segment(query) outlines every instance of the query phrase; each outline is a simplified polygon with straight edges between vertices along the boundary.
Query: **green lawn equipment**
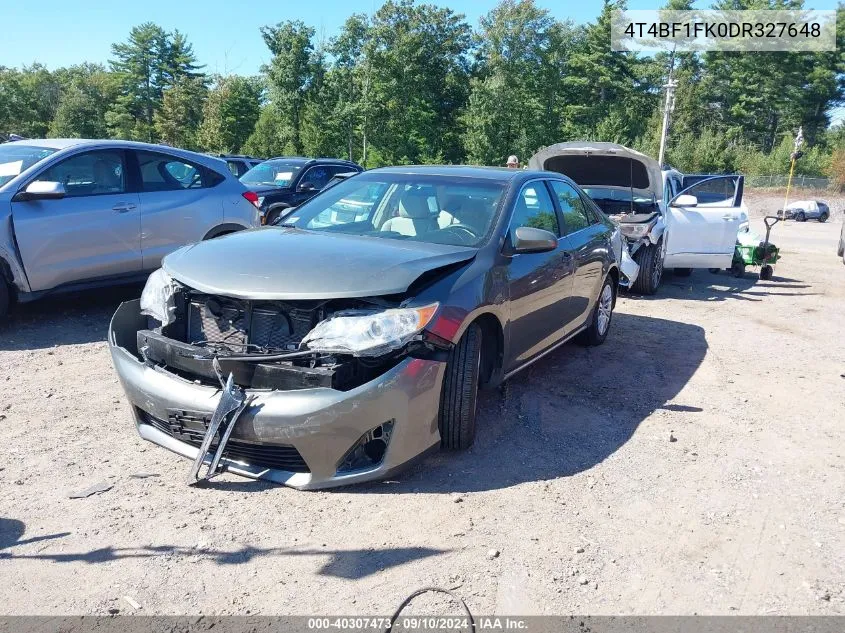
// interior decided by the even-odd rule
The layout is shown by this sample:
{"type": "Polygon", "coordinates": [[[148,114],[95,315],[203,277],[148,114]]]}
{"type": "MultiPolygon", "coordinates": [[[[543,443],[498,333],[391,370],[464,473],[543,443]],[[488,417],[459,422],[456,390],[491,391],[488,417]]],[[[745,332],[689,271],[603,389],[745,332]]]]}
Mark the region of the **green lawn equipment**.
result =
{"type": "Polygon", "coordinates": [[[764,280],[770,280],[774,274],[772,265],[780,259],[779,249],[769,241],[771,228],[781,220],[775,216],[767,216],[763,219],[766,226],[765,240],[760,241],[758,236],[750,231],[738,234],[732,265],[730,270],[735,277],[744,277],[746,266],[760,266],[759,279],[764,280]]]}

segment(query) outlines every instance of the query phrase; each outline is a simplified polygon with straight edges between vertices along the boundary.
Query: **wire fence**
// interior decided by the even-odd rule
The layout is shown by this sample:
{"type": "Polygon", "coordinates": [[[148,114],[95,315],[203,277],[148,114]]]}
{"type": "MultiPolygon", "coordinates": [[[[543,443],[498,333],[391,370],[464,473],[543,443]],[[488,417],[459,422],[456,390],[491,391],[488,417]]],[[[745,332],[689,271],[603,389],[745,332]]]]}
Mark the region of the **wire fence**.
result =
{"type": "MultiPolygon", "coordinates": [[[[788,175],[764,175],[762,176],[746,176],[745,180],[747,186],[757,188],[779,188],[787,186],[788,179],[788,175]]],[[[792,183],[792,187],[822,190],[829,189],[831,183],[829,178],[815,177],[800,175],[793,175],[792,183]]]]}

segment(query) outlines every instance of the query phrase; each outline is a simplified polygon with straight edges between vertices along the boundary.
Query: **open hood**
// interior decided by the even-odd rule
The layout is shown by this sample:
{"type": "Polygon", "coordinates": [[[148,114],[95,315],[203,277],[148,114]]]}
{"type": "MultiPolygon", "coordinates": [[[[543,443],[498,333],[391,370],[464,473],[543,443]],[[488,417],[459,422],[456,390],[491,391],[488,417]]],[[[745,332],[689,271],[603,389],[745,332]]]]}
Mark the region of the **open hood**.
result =
{"type": "Polygon", "coordinates": [[[478,253],[474,248],[374,237],[365,237],[289,228],[266,227],[242,232],[184,247],[167,256],[162,265],[166,272],[179,282],[204,293],[250,300],[334,299],[390,295],[405,292],[423,273],[470,260],[478,253]]]}
{"type": "Polygon", "coordinates": [[[597,187],[633,190],[636,195],[649,198],[662,199],[662,172],[657,161],[637,151],[615,143],[578,141],[557,144],[543,148],[531,157],[528,164],[529,169],[553,171],[567,176],[582,187],[597,187]]]}

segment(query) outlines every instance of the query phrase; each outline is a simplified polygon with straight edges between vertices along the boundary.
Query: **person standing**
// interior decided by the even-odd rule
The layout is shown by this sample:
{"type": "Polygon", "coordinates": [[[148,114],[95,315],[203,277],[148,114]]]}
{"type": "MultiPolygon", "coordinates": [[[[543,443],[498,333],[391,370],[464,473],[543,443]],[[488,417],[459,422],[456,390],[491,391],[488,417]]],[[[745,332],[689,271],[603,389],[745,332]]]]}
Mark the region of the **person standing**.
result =
{"type": "Polygon", "coordinates": [[[511,169],[519,169],[519,161],[517,155],[510,155],[507,159],[506,166],[511,169]]]}

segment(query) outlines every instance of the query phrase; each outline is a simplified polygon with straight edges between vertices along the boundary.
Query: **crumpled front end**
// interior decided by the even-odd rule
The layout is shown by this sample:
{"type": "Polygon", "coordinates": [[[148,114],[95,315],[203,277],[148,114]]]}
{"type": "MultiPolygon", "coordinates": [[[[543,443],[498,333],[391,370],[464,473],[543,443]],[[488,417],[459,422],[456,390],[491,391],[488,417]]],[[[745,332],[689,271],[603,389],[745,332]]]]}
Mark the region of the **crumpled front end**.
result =
{"type": "Polygon", "coordinates": [[[130,403],[139,434],[145,439],[209,466],[219,456],[221,469],[249,477],[265,479],[303,489],[324,488],[384,478],[439,445],[438,412],[446,348],[421,341],[378,357],[356,357],[349,355],[295,353],[304,335],[334,311],[350,305],[328,301],[254,302],[215,297],[183,289],[176,297],[174,321],[164,326],[142,314],[139,300],[121,304],[110,324],[109,343],[114,364],[130,403]],[[244,396],[243,409],[217,432],[209,432],[223,399],[221,380],[229,376],[244,396]]]}

